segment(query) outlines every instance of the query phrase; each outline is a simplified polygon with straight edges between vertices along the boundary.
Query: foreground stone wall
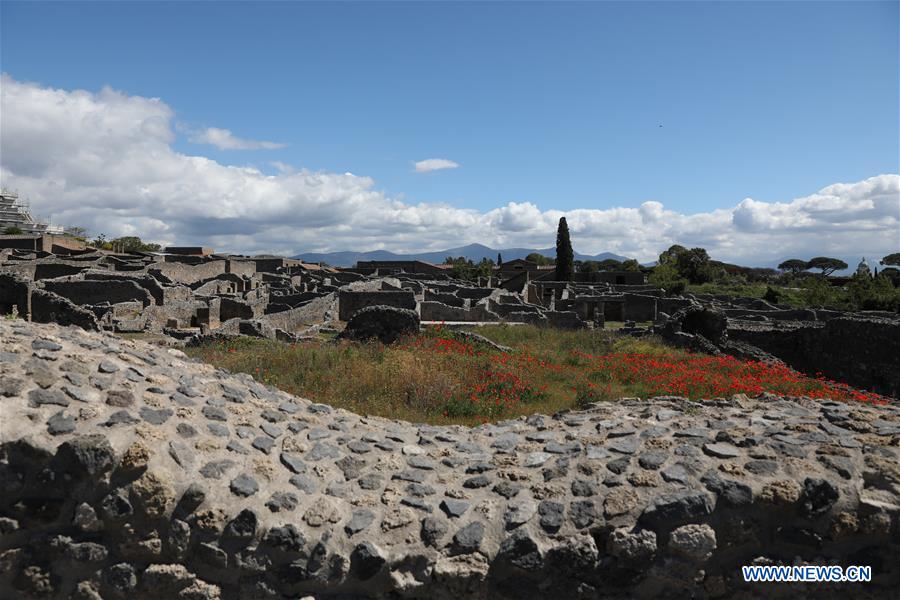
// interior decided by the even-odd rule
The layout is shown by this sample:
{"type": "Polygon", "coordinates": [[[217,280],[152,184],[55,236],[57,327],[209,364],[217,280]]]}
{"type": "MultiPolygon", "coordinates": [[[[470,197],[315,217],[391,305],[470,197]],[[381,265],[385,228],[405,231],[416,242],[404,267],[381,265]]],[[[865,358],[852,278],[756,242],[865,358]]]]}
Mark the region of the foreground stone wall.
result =
{"type": "Polygon", "coordinates": [[[180,352],[79,329],[0,320],[0,587],[4,598],[209,598],[437,598],[766,597],[892,597],[900,583],[900,410],[769,396],[694,403],[676,397],[603,403],[587,411],[523,418],[473,428],[428,426],[357,415],[305,400],[187,359],[180,352]],[[876,581],[868,584],[746,586],[740,578],[741,565],[800,562],[872,565],[876,581]]]}

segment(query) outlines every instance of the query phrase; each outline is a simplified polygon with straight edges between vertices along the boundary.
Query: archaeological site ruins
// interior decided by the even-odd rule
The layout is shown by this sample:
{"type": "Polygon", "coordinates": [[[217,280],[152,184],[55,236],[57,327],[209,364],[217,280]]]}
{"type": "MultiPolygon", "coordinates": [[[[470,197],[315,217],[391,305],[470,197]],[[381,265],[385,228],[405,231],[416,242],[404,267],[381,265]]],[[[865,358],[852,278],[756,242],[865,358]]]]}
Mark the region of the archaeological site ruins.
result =
{"type": "Polygon", "coordinates": [[[0,320],[0,585],[5,598],[236,599],[327,598],[621,598],[892,597],[900,584],[900,405],[874,406],[768,394],[692,401],[679,397],[631,399],[470,427],[421,425],[342,411],[188,359],[178,345],[241,334],[293,342],[355,322],[378,337],[391,335],[390,314],[403,315],[403,327],[524,323],[553,328],[602,328],[615,321],[619,336],[656,335],[674,345],[702,352],[785,363],[802,372],[823,374],[895,398],[900,390],[900,321],[895,313],[796,310],[760,300],[689,294],[671,298],[636,274],[561,282],[527,271],[508,271],[475,283],[454,280],[438,265],[369,263],[342,270],[280,257],[220,255],[204,248],[171,248],[159,253],[113,253],[35,243],[0,250],[0,313],[19,317],[0,320]],[[874,579],[863,589],[846,584],[749,587],[741,578],[740,565],[833,564],[872,565],[874,579]],[[122,338],[140,332],[147,341],[122,338]]]}

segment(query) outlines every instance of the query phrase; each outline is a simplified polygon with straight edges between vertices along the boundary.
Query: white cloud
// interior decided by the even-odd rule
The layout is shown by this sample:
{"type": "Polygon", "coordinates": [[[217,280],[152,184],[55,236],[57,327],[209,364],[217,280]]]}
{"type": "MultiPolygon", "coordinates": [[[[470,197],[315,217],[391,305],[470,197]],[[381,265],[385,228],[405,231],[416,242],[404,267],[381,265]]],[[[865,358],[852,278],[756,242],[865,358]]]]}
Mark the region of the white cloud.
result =
{"type": "Polygon", "coordinates": [[[30,198],[35,213],[52,215],[57,224],[82,226],[110,237],[133,233],[162,244],[203,245],[237,253],[388,249],[393,251],[440,250],[476,241],[498,247],[552,247],[559,217],[566,215],[576,250],[587,254],[609,251],[649,261],[673,243],[706,247],[714,258],[747,264],[763,264],[789,257],[806,258],[817,255],[881,257],[900,248],[900,174],[882,174],[857,182],[833,184],[802,198],[768,203],[747,198],[731,207],[688,215],[670,210],[657,200],[606,209],[547,210],[531,202],[511,202],[487,212],[432,203],[411,203],[377,190],[372,179],[347,173],[310,172],[278,163],[278,173],[270,176],[254,168],[224,165],[208,158],[174,151],[174,111],[161,100],[127,95],[106,88],[96,93],[52,89],[3,76],[0,139],[0,181],[30,198]]]}
{"type": "Polygon", "coordinates": [[[451,160],[440,158],[432,158],[414,162],[415,172],[422,173],[439,170],[452,169],[458,168],[459,164],[451,160]]]}
{"type": "Polygon", "coordinates": [[[642,220],[646,223],[655,223],[659,221],[664,212],[664,207],[662,203],[655,201],[647,201],[642,203],[639,210],[642,220]]]}
{"type": "Polygon", "coordinates": [[[279,161],[272,161],[270,164],[276,168],[281,174],[292,174],[296,172],[296,169],[292,166],[286,163],[279,161]]]}
{"type": "Polygon", "coordinates": [[[285,147],[286,144],[267,141],[260,141],[245,139],[234,136],[231,130],[211,127],[203,130],[192,132],[188,139],[192,142],[202,144],[209,144],[214,146],[221,150],[247,150],[270,149],[279,149],[285,147]]]}

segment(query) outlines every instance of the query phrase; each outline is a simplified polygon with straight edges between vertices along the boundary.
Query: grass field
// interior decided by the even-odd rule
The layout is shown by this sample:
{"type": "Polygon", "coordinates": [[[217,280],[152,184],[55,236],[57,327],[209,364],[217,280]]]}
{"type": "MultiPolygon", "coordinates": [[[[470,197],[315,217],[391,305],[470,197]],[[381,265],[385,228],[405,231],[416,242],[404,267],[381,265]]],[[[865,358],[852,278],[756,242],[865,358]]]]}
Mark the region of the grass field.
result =
{"type": "Polygon", "coordinates": [[[778,302],[787,305],[797,308],[806,308],[811,305],[807,298],[808,294],[803,288],[778,286],[761,283],[733,284],[721,283],[708,283],[704,284],[689,284],[686,291],[693,293],[706,294],[717,294],[747,298],[763,298],[769,288],[775,289],[779,296],[778,302]]]}
{"type": "Polygon", "coordinates": [[[833,382],[806,377],[786,368],[733,359],[692,354],[668,347],[653,338],[618,337],[604,330],[563,331],[531,326],[485,326],[473,331],[514,350],[502,353],[486,345],[468,341],[452,331],[437,326],[387,347],[381,344],[326,340],[291,345],[272,341],[242,337],[185,350],[189,355],[230,371],[247,373],[264,382],[294,394],[364,414],[372,414],[419,422],[472,424],[536,412],[549,413],[614,398],[677,395],[693,398],[727,397],[735,393],[753,394],[765,391],[781,394],[876,402],[882,399],[833,382]]]}

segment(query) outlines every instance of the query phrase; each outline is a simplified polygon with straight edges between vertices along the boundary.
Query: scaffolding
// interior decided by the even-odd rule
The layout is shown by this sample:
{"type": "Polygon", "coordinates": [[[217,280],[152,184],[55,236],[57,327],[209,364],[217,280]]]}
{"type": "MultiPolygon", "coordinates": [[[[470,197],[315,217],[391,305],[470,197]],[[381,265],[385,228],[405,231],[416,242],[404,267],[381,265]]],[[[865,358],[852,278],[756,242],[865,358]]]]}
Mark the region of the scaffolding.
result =
{"type": "Polygon", "coordinates": [[[0,233],[8,229],[18,229],[24,234],[42,234],[46,233],[59,234],[63,233],[63,227],[54,226],[49,223],[49,219],[44,219],[31,215],[29,201],[20,199],[19,194],[15,191],[4,189],[0,191],[0,233]]]}

